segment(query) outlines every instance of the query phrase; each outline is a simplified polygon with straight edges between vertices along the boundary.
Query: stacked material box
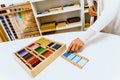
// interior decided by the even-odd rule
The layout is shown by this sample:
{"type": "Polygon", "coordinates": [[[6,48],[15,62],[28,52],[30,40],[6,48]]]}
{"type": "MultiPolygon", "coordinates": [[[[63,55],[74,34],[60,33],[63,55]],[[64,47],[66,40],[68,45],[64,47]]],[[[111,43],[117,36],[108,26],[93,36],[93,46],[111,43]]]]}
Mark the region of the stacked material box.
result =
{"type": "Polygon", "coordinates": [[[57,23],[57,28],[61,28],[66,26],[67,25],[66,21],[61,21],[57,23]]]}
{"type": "Polygon", "coordinates": [[[49,23],[45,23],[41,25],[41,28],[42,32],[53,31],[57,30],[56,29],[56,22],[47,22],[49,23]]]}

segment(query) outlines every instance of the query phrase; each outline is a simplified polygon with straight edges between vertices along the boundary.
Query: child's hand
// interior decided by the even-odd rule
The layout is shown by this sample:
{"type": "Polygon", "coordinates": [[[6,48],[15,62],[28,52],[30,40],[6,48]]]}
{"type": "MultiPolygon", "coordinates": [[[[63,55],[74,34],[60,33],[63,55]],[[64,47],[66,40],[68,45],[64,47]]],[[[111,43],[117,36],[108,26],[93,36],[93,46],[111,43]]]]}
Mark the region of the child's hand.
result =
{"type": "Polygon", "coordinates": [[[82,49],[82,48],[84,45],[84,43],[78,38],[76,38],[76,39],[72,41],[68,48],[67,53],[70,52],[77,52],[82,49]]]}
{"type": "Polygon", "coordinates": [[[96,16],[97,16],[97,10],[96,6],[93,6],[89,7],[89,15],[93,17],[96,16]]]}

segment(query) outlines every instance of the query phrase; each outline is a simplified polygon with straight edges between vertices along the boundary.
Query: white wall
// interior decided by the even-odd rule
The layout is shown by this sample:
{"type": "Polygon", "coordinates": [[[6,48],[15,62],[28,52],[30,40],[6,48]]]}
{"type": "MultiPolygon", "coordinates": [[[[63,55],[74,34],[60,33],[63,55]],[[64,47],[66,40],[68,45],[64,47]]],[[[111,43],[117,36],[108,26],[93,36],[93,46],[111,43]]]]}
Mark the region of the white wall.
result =
{"type": "Polygon", "coordinates": [[[27,1],[29,0],[0,0],[0,4],[4,4],[8,5],[18,3],[27,1]]]}

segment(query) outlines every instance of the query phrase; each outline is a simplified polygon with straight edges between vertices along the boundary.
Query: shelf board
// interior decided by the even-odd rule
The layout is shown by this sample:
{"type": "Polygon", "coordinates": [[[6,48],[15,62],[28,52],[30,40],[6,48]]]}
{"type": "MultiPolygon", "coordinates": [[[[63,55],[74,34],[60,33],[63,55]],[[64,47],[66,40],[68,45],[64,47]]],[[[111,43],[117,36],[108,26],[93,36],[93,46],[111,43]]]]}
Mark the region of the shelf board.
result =
{"type": "Polygon", "coordinates": [[[20,12],[20,13],[28,11],[31,11],[33,9],[28,9],[26,10],[18,11],[5,13],[1,14],[0,15],[1,16],[11,15],[16,14],[20,12]]]}
{"type": "Polygon", "coordinates": [[[30,0],[30,2],[35,3],[35,2],[46,1],[44,0],[30,0]]]}
{"type": "Polygon", "coordinates": [[[89,28],[84,28],[84,32],[85,31],[89,28]]]}
{"type": "Polygon", "coordinates": [[[56,31],[56,29],[50,29],[46,30],[41,30],[42,33],[54,31],[56,31]]]}
{"type": "Polygon", "coordinates": [[[88,13],[90,11],[87,9],[83,11],[85,12],[83,13],[88,13]]]}
{"type": "Polygon", "coordinates": [[[73,28],[80,27],[82,26],[82,23],[80,22],[76,22],[74,23],[68,24],[64,27],[60,28],[55,29],[57,30],[61,30],[73,28]]]}
{"type": "Polygon", "coordinates": [[[82,23],[80,22],[74,22],[76,23],[67,24],[65,27],[53,29],[41,31],[42,33],[47,32],[53,31],[62,30],[73,28],[80,27],[82,26],[82,23]]]}
{"type": "Polygon", "coordinates": [[[58,11],[46,13],[47,14],[41,14],[35,16],[37,17],[43,17],[52,15],[65,13],[69,12],[78,11],[82,9],[79,7],[77,8],[75,8],[71,9],[73,8],[66,10],[58,11]]]}
{"type": "Polygon", "coordinates": [[[18,4],[11,6],[0,8],[1,12],[3,10],[12,9],[16,7],[28,5],[30,5],[30,2],[28,0],[27,2],[18,4]]]}
{"type": "Polygon", "coordinates": [[[84,27],[85,32],[89,27],[90,29],[90,26],[88,27],[84,27]]]}

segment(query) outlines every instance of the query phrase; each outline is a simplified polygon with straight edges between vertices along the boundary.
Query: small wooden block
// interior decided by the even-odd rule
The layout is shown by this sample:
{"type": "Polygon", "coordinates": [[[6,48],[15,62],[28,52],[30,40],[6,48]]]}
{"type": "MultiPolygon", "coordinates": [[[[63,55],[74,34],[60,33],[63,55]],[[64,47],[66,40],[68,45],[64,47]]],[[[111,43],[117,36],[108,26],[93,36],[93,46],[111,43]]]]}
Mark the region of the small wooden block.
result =
{"type": "Polygon", "coordinates": [[[50,47],[54,44],[56,43],[52,42],[46,46],[50,47]]]}
{"type": "Polygon", "coordinates": [[[46,51],[46,49],[42,47],[39,47],[34,50],[40,55],[46,51]]]}
{"type": "Polygon", "coordinates": [[[82,59],[77,63],[83,67],[88,61],[86,59],[82,59]]]}
{"type": "Polygon", "coordinates": [[[64,53],[63,56],[66,57],[67,57],[73,53],[71,52],[67,53],[64,53]]]}
{"type": "Polygon", "coordinates": [[[76,57],[72,59],[74,60],[71,60],[75,63],[77,63],[83,58],[76,56],[76,57]]]}
{"type": "Polygon", "coordinates": [[[77,56],[73,54],[70,54],[67,58],[71,60],[75,58],[77,56]]]}
{"type": "Polygon", "coordinates": [[[62,46],[59,44],[55,44],[52,48],[56,49],[56,50],[60,48],[62,46]]]}
{"type": "Polygon", "coordinates": [[[27,54],[28,52],[24,49],[22,50],[17,53],[21,56],[23,56],[27,54]]]}
{"type": "Polygon", "coordinates": [[[33,50],[39,47],[40,45],[36,43],[37,44],[32,44],[28,46],[28,48],[33,50]]]}

